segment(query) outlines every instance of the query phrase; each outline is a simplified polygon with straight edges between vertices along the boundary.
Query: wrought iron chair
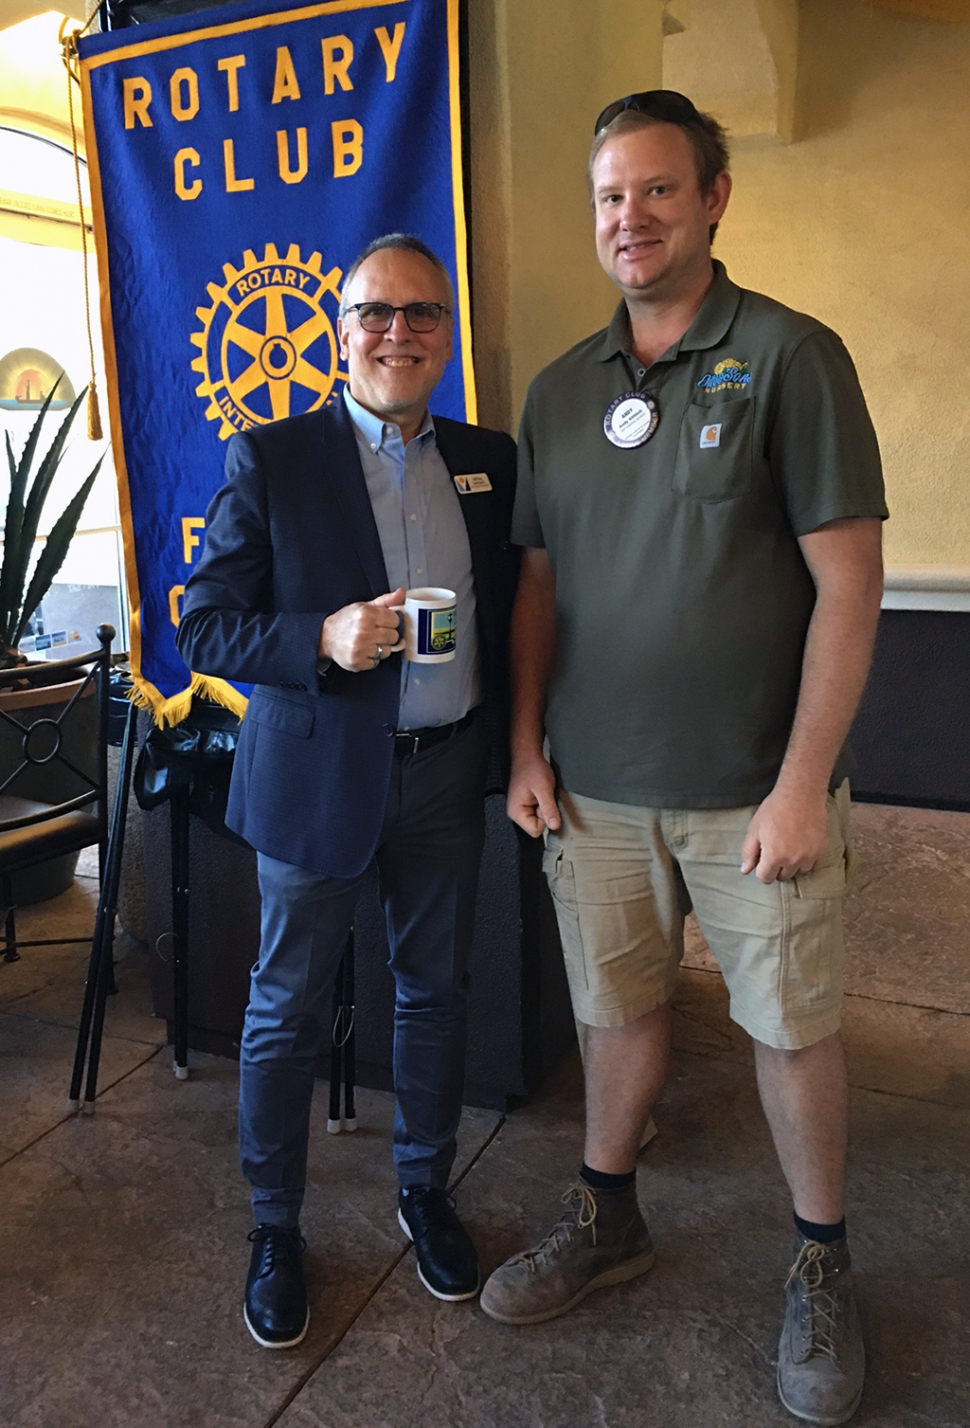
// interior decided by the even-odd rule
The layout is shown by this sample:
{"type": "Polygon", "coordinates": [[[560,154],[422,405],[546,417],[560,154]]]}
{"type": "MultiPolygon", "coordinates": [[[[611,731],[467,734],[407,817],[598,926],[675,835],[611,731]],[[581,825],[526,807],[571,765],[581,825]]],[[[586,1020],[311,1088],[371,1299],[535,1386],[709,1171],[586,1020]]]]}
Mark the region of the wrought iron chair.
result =
{"type": "MultiPolygon", "coordinates": [[[[0,770],[0,902],[5,910],[3,961],[18,961],[20,948],[84,941],[88,938],[55,938],[19,942],[16,935],[15,898],[12,886],[13,876],[52,858],[98,844],[102,876],[107,852],[108,826],[107,791],[107,749],[110,652],[115,630],[108,624],[98,628],[100,650],[49,663],[44,670],[45,682],[80,682],[70,699],[51,718],[42,706],[24,711],[23,719],[0,707],[0,722],[19,745],[19,759],[11,771],[0,770]],[[97,736],[94,762],[71,743],[74,728],[90,717],[92,685],[97,695],[97,736]],[[50,797],[50,770],[69,771],[68,784],[78,790],[73,796],[53,802],[50,797]]],[[[0,671],[0,690],[10,690],[23,678],[23,668],[0,671]]]]}
{"type": "MultiPolygon", "coordinates": [[[[101,649],[47,664],[43,675],[52,682],[77,682],[78,686],[56,715],[22,718],[0,707],[0,726],[13,729],[20,753],[13,769],[0,777],[0,900],[5,910],[4,962],[18,961],[21,948],[91,941],[91,952],[68,1107],[92,1111],[95,1096],[106,994],[113,989],[113,941],[136,713],[133,705],[128,711],[114,808],[109,828],[107,751],[109,739],[110,661],[115,629],[105,623],[97,631],[101,649]],[[17,940],[13,877],[46,860],[96,844],[99,849],[100,892],[93,937],[17,940]],[[38,795],[51,792],[43,774],[56,765],[68,770],[78,792],[55,803],[38,795]],[[71,736],[90,711],[90,695],[96,694],[97,737],[93,760],[78,751],[88,740],[88,730],[76,748],[71,736]],[[89,1063],[84,1105],[78,1101],[86,1057],[89,1063]]],[[[22,668],[0,672],[0,690],[12,688],[24,677],[22,668]]]]}

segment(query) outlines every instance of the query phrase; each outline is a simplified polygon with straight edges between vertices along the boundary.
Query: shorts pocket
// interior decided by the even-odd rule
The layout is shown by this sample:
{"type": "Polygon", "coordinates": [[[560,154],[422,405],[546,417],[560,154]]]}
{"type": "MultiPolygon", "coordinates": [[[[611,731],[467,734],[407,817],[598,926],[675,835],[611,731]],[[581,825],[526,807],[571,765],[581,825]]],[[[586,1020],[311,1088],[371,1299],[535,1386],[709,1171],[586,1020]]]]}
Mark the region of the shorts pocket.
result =
{"type": "Polygon", "coordinates": [[[697,401],[689,405],[682,420],[673,479],[673,489],[677,494],[705,502],[717,502],[735,498],[747,490],[752,480],[752,457],[754,400],[751,396],[713,403],[697,401]]]}
{"type": "Polygon", "coordinates": [[[841,897],[847,889],[846,859],[844,851],[835,862],[818,866],[810,872],[796,875],[792,880],[795,898],[822,899],[841,897]]]}
{"type": "Polygon", "coordinates": [[[848,882],[848,850],[845,840],[839,801],[830,793],[827,797],[828,847],[824,861],[808,873],[798,874],[792,881],[794,897],[812,899],[840,898],[846,893],[848,882]]]}
{"type": "Polygon", "coordinates": [[[782,967],[781,1006],[784,1015],[797,1018],[838,1005],[844,990],[844,947],[842,917],[842,897],[846,887],[844,857],[837,862],[823,866],[781,885],[786,903],[786,934],[782,967]]]}
{"type": "Polygon", "coordinates": [[[573,991],[589,991],[582,935],[576,898],[575,877],[572,862],[565,858],[562,847],[548,838],[542,862],[554,905],[568,980],[573,991]]]}

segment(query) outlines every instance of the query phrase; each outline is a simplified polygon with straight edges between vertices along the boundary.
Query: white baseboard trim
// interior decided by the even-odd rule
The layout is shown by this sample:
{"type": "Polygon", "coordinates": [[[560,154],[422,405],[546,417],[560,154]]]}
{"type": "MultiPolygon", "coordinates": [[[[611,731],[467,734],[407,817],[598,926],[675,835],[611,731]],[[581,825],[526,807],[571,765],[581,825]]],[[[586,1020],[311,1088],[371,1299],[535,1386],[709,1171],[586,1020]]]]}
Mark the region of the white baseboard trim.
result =
{"type": "Polygon", "coordinates": [[[970,567],[922,566],[890,566],[885,569],[883,609],[961,612],[970,612],[970,567]]]}

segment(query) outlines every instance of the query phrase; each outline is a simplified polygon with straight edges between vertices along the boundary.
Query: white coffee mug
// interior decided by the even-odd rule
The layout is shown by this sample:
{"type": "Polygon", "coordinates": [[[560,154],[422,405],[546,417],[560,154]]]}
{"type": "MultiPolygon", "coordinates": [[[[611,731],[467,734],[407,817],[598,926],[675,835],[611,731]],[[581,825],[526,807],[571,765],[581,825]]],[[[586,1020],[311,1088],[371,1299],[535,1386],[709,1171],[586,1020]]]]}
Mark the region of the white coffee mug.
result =
{"type": "Polygon", "coordinates": [[[421,663],[442,663],[454,659],[456,651],[456,592],[444,588],[428,587],[407,590],[404,606],[398,608],[403,629],[403,638],[393,649],[403,652],[408,660],[421,663]]]}

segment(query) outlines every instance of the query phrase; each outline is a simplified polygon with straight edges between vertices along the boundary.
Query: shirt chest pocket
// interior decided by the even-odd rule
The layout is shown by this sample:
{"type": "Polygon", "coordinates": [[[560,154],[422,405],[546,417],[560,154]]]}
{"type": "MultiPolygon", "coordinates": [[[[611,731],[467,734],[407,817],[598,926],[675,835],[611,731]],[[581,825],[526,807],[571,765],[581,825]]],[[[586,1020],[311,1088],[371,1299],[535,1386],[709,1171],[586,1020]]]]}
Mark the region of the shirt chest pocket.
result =
{"type": "Polygon", "coordinates": [[[752,476],[752,457],[754,422],[754,399],[747,396],[731,400],[690,403],[682,421],[672,487],[677,494],[709,503],[735,498],[749,488],[752,476]]]}

